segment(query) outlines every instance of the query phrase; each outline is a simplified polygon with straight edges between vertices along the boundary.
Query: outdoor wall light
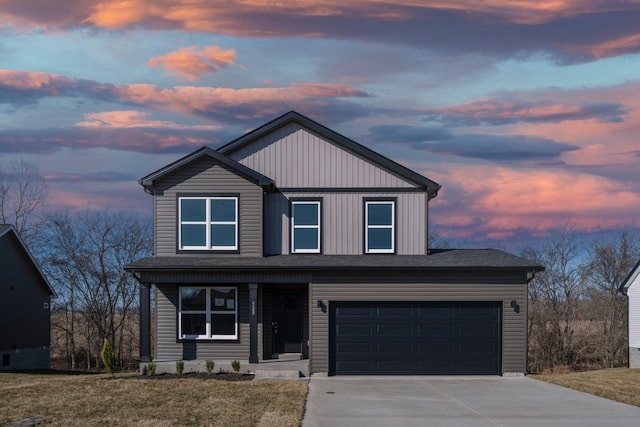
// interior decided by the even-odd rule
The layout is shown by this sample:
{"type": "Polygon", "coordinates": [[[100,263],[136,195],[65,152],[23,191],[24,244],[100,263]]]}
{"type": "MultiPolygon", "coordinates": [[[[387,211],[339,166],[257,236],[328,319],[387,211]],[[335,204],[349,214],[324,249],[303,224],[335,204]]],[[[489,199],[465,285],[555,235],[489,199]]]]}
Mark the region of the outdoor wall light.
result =
{"type": "Polygon", "coordinates": [[[326,313],[327,311],[327,306],[322,300],[318,300],[317,303],[317,307],[320,308],[323,313],[326,313]]]}
{"type": "Polygon", "coordinates": [[[511,300],[510,305],[514,310],[514,312],[519,313],[520,311],[520,307],[517,302],[517,300],[511,300]]]}

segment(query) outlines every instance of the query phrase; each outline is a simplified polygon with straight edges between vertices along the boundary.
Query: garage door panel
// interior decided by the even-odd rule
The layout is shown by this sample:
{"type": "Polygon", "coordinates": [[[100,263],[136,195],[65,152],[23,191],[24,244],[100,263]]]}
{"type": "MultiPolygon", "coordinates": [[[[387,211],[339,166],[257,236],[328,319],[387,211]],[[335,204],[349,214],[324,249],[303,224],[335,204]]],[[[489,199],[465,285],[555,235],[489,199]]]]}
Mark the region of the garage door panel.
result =
{"type": "Polygon", "coordinates": [[[418,332],[417,330],[418,335],[425,337],[425,339],[438,339],[438,337],[446,336],[450,336],[454,334],[455,325],[450,323],[442,323],[424,324],[425,323],[417,325],[418,332]]]}
{"type": "Polygon", "coordinates": [[[330,325],[330,374],[499,374],[501,346],[501,303],[495,302],[331,302],[330,325]]]}
{"type": "Polygon", "coordinates": [[[413,311],[411,307],[381,307],[377,309],[377,314],[379,321],[384,321],[384,318],[389,316],[396,317],[410,317],[413,315],[413,311]]]}
{"type": "Polygon", "coordinates": [[[403,342],[391,342],[389,343],[379,343],[376,345],[376,349],[378,356],[382,355],[391,354],[412,354],[415,350],[415,344],[403,342]]]}
{"type": "Polygon", "coordinates": [[[373,329],[372,325],[368,323],[364,323],[362,324],[347,324],[339,325],[337,331],[339,335],[343,337],[352,336],[371,336],[373,329]]]}
{"type": "Polygon", "coordinates": [[[360,353],[363,354],[371,354],[373,350],[373,345],[368,342],[348,342],[346,343],[338,343],[336,346],[337,351],[345,355],[349,353],[354,354],[360,353]]]}
{"type": "Polygon", "coordinates": [[[376,326],[376,331],[378,336],[382,337],[387,336],[407,336],[409,337],[413,335],[413,329],[411,324],[401,323],[396,324],[381,324],[376,326]]]}
{"type": "Polygon", "coordinates": [[[481,323],[476,323],[474,324],[461,324],[457,325],[458,329],[458,336],[467,339],[473,339],[491,337],[495,337],[497,333],[495,326],[495,324],[481,323]]]}

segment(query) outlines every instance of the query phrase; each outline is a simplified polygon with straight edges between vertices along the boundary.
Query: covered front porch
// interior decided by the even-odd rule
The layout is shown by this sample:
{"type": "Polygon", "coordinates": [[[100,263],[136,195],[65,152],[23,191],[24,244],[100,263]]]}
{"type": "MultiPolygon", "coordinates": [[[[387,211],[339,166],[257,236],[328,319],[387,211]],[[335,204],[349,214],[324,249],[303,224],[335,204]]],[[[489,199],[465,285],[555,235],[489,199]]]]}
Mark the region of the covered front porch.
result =
{"type": "Polygon", "coordinates": [[[231,361],[240,360],[243,371],[295,371],[306,377],[309,373],[309,282],[296,278],[288,277],[289,281],[264,274],[262,280],[248,281],[246,275],[221,275],[214,272],[196,275],[192,272],[170,274],[146,271],[137,276],[140,284],[140,360],[142,369],[152,360],[156,365],[156,372],[175,372],[175,362],[183,359],[186,371],[204,371],[206,359],[215,362],[215,370],[231,370],[231,361]],[[201,313],[185,304],[185,293],[197,289],[209,299],[201,313]],[[153,353],[151,348],[152,340],[152,288],[154,293],[155,319],[155,343],[153,353]],[[226,291],[229,297],[222,306],[227,312],[216,311],[219,302],[220,291],[226,291]],[[224,328],[230,328],[229,336],[219,335],[224,328]],[[196,318],[202,318],[203,326],[198,329],[196,318]]]}

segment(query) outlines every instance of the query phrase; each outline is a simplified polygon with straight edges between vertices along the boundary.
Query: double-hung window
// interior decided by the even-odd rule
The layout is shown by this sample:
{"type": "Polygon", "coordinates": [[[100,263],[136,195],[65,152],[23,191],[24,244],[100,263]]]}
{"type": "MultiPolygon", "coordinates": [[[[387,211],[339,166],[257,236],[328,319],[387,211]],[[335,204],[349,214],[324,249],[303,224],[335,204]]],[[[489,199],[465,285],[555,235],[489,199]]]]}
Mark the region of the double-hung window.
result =
{"type": "Polygon", "coordinates": [[[365,249],[366,253],[394,253],[395,249],[395,202],[391,200],[379,201],[365,201],[365,249]]]}
{"type": "Polygon", "coordinates": [[[222,196],[214,197],[179,197],[179,249],[184,250],[238,250],[238,197],[222,196]]]}
{"type": "Polygon", "coordinates": [[[291,253],[321,253],[320,244],[320,210],[321,201],[291,201],[291,253]]]}
{"type": "Polygon", "coordinates": [[[237,288],[233,287],[180,287],[179,292],[179,339],[215,339],[226,340],[237,339],[238,335],[237,316],[237,288]]]}

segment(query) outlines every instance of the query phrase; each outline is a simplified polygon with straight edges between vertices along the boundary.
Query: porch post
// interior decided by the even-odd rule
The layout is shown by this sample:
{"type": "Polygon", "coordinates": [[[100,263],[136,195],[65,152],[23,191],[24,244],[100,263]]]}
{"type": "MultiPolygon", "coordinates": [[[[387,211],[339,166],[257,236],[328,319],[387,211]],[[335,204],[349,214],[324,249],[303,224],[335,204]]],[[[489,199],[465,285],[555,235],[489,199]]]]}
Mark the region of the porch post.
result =
{"type": "Polygon", "coordinates": [[[258,363],[258,301],[257,295],[258,287],[258,283],[249,283],[249,297],[250,315],[249,320],[250,326],[249,349],[249,363],[258,363]]]}
{"type": "Polygon", "coordinates": [[[139,288],[140,306],[139,333],[140,331],[140,363],[147,363],[151,361],[150,354],[150,297],[150,284],[146,282],[140,282],[139,288]]]}

